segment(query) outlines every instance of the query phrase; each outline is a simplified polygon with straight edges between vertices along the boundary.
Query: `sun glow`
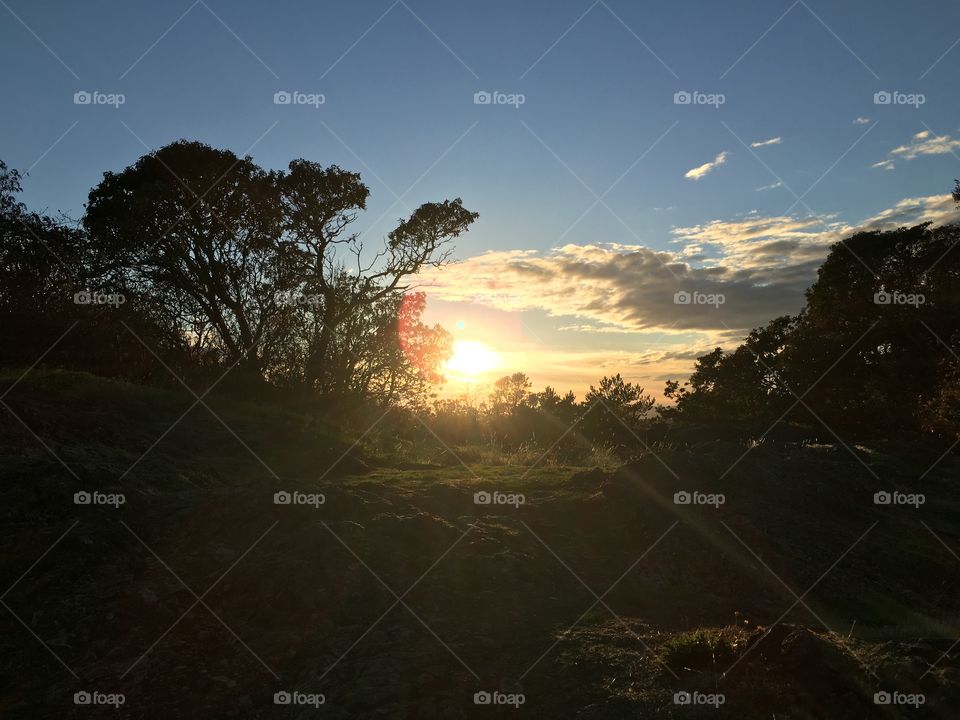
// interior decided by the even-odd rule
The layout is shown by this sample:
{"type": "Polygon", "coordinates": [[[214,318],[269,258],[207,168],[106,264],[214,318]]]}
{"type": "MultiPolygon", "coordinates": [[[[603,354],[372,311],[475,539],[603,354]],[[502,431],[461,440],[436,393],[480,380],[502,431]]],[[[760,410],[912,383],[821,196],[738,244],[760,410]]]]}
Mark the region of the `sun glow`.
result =
{"type": "Polygon", "coordinates": [[[451,379],[466,382],[476,382],[479,376],[498,367],[500,363],[499,355],[483,343],[478,341],[456,340],[453,344],[453,354],[446,364],[445,369],[451,379]]]}

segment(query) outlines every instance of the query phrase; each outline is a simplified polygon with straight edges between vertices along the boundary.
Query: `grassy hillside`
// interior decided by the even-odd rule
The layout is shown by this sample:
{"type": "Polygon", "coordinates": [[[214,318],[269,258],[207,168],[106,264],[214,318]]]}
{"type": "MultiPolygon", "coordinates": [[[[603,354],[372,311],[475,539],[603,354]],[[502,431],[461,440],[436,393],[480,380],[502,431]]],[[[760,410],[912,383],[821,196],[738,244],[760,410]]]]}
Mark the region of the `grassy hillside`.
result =
{"type": "MultiPolygon", "coordinates": [[[[220,420],[199,404],[163,435],[195,400],[187,393],[144,388],[75,373],[33,371],[3,399],[28,427],[0,408],[3,558],[7,610],[0,617],[4,646],[0,714],[9,718],[298,717],[468,718],[510,715],[589,718],[658,717],[779,718],[950,717],[960,698],[960,662],[952,642],[960,635],[960,558],[956,459],[947,458],[920,480],[918,476],[938,458],[914,448],[847,448],[837,445],[702,443],[691,448],[663,448],[617,470],[478,464],[410,467],[355,441],[364,429],[342,433],[309,416],[244,402],[205,398],[220,420]],[[79,690],[124,694],[120,709],[74,706],[79,690]],[[874,705],[874,692],[924,693],[919,708],[874,705]],[[925,494],[921,507],[874,505],[875,491],[925,494]],[[324,695],[322,708],[273,704],[276,691],[324,695]],[[125,495],[121,506],[73,504],[80,490],[125,495]],[[719,507],[674,504],[680,490],[724,495],[719,507]],[[720,707],[675,704],[678,691],[724,696],[720,707]],[[324,496],[316,506],[274,504],[278,490],[324,496]],[[524,702],[518,709],[474,704],[474,694],[485,691],[524,702]],[[476,504],[479,492],[523,495],[523,504],[476,504]]],[[[20,373],[7,373],[0,380],[6,388],[20,373]]]]}

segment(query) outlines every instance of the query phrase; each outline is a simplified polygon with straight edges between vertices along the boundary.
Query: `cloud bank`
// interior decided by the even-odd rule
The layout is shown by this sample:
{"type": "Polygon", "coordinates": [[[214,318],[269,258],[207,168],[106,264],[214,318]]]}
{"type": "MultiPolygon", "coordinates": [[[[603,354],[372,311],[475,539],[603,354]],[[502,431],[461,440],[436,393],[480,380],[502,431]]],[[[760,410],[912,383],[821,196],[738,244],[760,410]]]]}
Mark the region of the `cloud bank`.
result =
{"type": "Polygon", "coordinates": [[[568,330],[601,332],[658,330],[666,332],[699,331],[711,336],[748,331],[779,315],[796,313],[802,306],[804,291],[811,285],[830,245],[859,230],[891,228],[929,220],[939,223],[960,220],[950,194],[906,199],[853,227],[830,217],[755,216],[673,229],[672,243],[683,246],[674,251],[659,251],[642,245],[602,244],[568,244],[547,251],[531,250],[492,251],[422,275],[423,286],[432,296],[445,300],[475,302],[508,311],[542,310],[552,316],[573,319],[565,324],[568,330]],[[700,293],[705,301],[677,304],[676,293],[700,293]]]}

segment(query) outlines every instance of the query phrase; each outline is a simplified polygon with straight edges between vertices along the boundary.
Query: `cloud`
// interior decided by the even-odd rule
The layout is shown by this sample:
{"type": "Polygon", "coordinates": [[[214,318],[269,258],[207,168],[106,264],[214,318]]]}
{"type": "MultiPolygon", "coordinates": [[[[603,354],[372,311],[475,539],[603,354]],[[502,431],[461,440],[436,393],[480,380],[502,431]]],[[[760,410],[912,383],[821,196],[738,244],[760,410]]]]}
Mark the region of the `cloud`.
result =
{"type": "Polygon", "coordinates": [[[782,143],[782,138],[778,136],[764,141],[751,142],[750,147],[752,148],[756,148],[768,146],[773,145],[778,145],[782,143]]]}
{"type": "Polygon", "coordinates": [[[944,195],[926,196],[903,199],[890,208],[884,210],[863,222],[859,229],[890,229],[898,227],[914,225],[924,221],[932,221],[934,225],[960,222],[960,213],[951,194],[944,195]]]}
{"type": "Polygon", "coordinates": [[[921,156],[949,154],[956,155],[956,151],[960,151],[960,139],[953,138],[948,134],[936,136],[929,130],[923,130],[914,134],[908,144],[901,145],[888,152],[889,158],[875,163],[871,167],[890,171],[895,169],[894,159],[909,161],[921,156]]]}
{"type": "Polygon", "coordinates": [[[775,189],[779,188],[783,186],[783,181],[778,181],[772,184],[759,187],[754,190],[759,191],[763,191],[775,189]]]}
{"type": "Polygon", "coordinates": [[[683,246],[675,251],[659,251],[642,245],[602,244],[569,244],[550,250],[491,251],[440,269],[430,269],[421,274],[422,286],[431,296],[450,301],[470,301],[508,311],[540,310],[553,317],[564,318],[566,329],[609,333],[617,331],[675,333],[701,333],[700,338],[736,334],[761,325],[780,314],[794,314],[802,307],[805,290],[811,285],[831,245],[861,229],[888,229],[932,219],[936,224],[960,219],[950,194],[905,199],[854,226],[830,216],[752,216],[728,221],[722,220],[672,229],[672,242],[683,246]],[[675,304],[678,291],[725,297],[722,304],[675,304]]]}
{"type": "Polygon", "coordinates": [[[869,118],[860,116],[856,118],[853,122],[853,124],[858,125],[863,125],[868,124],[872,120],[869,118]]]}
{"type": "Polygon", "coordinates": [[[726,150],[717,155],[714,160],[692,169],[685,173],[685,177],[689,179],[698,180],[718,167],[724,164],[729,154],[726,150]]]}

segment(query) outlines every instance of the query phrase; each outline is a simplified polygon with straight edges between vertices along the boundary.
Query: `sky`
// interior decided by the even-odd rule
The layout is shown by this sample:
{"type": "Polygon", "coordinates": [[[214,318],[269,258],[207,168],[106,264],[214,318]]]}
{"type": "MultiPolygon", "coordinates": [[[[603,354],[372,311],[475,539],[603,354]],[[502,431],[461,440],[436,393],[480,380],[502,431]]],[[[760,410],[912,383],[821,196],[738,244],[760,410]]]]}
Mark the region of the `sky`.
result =
{"type": "Polygon", "coordinates": [[[953,70],[960,59],[960,5],[950,0],[923,3],[807,0],[665,3],[618,0],[365,0],[353,3],[220,0],[47,2],[0,0],[0,57],[4,64],[0,156],[9,166],[29,171],[23,199],[31,208],[81,217],[87,193],[107,170],[117,171],[164,144],[186,137],[249,155],[264,168],[282,168],[298,157],[359,171],[372,192],[358,227],[373,245],[420,203],[458,197],[481,217],[456,246],[456,264],[418,278],[429,299],[427,319],[447,326],[457,340],[489,351],[483,371],[451,383],[447,390],[476,389],[505,372],[526,371],[538,388],[547,384],[581,393],[604,374],[619,372],[659,396],[665,379],[688,376],[696,356],[718,345],[730,347],[751,328],[798,309],[830,245],[859,228],[956,219],[949,193],[960,172],[960,102],[953,70]]]}

